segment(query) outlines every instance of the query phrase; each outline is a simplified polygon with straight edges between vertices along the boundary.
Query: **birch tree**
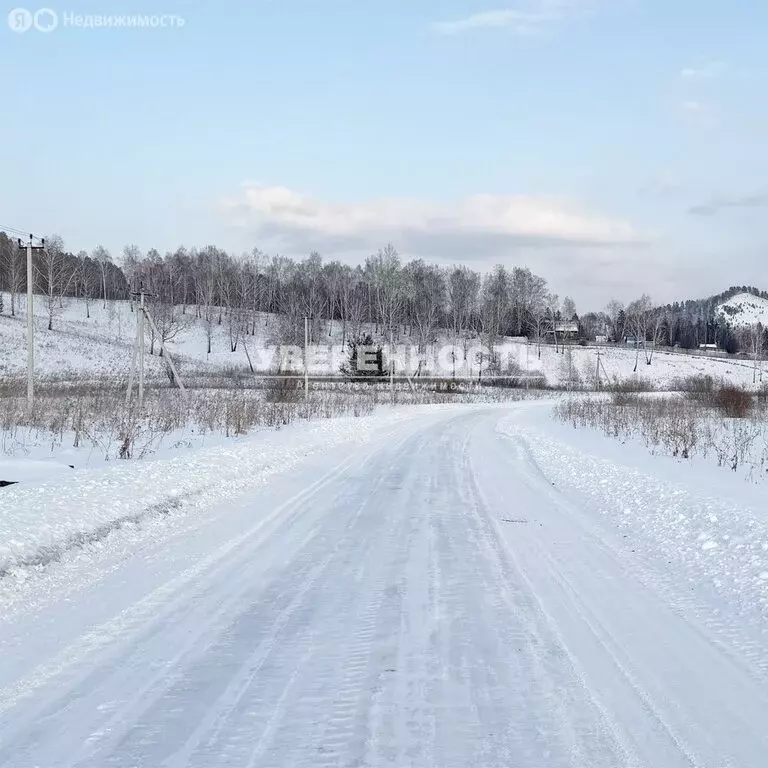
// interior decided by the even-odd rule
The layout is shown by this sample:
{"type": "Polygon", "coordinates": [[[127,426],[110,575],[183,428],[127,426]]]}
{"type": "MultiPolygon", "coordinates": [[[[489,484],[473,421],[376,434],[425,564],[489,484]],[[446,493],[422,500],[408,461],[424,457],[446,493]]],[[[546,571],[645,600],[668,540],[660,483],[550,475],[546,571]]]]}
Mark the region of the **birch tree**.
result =
{"type": "Polygon", "coordinates": [[[76,274],[77,269],[73,257],[68,258],[65,252],[62,238],[55,234],[45,238],[45,247],[39,256],[37,273],[45,295],[48,324],[48,330],[54,330],[54,318],[63,307],[63,298],[76,274]]]}
{"type": "Polygon", "coordinates": [[[109,251],[102,245],[98,245],[92,252],[91,257],[95,263],[99,266],[102,280],[102,290],[103,308],[106,309],[107,291],[107,281],[106,276],[107,266],[112,260],[109,251]]]}

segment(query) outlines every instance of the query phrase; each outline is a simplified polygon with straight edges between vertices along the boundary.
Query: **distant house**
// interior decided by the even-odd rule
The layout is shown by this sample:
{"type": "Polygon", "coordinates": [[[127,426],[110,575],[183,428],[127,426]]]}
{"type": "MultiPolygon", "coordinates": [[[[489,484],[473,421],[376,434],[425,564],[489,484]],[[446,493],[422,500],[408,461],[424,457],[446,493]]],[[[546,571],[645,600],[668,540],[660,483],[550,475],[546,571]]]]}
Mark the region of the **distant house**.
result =
{"type": "Polygon", "coordinates": [[[555,325],[554,330],[550,328],[546,332],[546,336],[553,336],[556,332],[558,340],[565,339],[573,339],[578,338],[579,332],[578,324],[574,322],[556,322],[555,325]]]}
{"type": "Polygon", "coordinates": [[[718,344],[699,344],[699,348],[700,350],[709,351],[717,351],[719,348],[718,344]]]}
{"type": "Polygon", "coordinates": [[[606,335],[596,335],[595,340],[596,344],[607,344],[608,342],[608,336],[606,335]]]}

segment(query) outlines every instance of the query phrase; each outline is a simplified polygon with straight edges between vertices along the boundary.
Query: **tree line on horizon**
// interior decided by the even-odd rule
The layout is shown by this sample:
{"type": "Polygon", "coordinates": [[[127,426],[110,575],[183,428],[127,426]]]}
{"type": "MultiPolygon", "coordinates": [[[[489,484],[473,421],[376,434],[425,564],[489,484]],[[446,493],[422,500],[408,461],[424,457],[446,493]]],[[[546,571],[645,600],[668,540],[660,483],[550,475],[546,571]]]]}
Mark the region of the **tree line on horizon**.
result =
{"type": "MultiPolygon", "coordinates": [[[[46,249],[34,255],[35,293],[43,296],[50,330],[68,297],[83,299],[88,316],[92,302],[131,298],[133,292],[144,290],[163,343],[172,339],[192,317],[204,323],[210,351],[215,326],[226,326],[231,351],[236,351],[241,340],[256,333],[262,312],[277,316],[277,341],[290,344],[303,342],[304,317],[309,317],[311,340],[320,342],[328,321],[341,327],[342,343],[360,337],[366,324],[383,340],[411,338],[424,350],[439,328],[449,329],[455,338],[482,338],[490,347],[504,336],[527,337],[540,342],[546,335],[556,344],[563,342],[562,322],[577,323],[579,339],[593,340],[601,335],[619,343],[629,336],[650,347],[661,345],[693,349],[712,342],[731,353],[757,345],[756,332],[735,332],[717,312],[717,306],[741,291],[768,299],[768,293],[749,286],[734,288],[707,299],[677,302],[659,307],[646,294],[626,305],[611,299],[603,310],[578,314],[573,299],[552,293],[545,279],[524,266],[497,266],[484,274],[462,265],[442,267],[417,259],[404,262],[391,243],[355,266],[335,260],[326,261],[315,251],[303,260],[267,255],[257,248],[237,256],[216,247],[180,248],[162,255],[154,248],[144,253],[135,245],[125,245],[118,261],[101,245],[91,251],[68,252],[60,236],[46,237],[46,249]]],[[[26,288],[26,257],[15,239],[0,231],[0,289],[9,295],[8,306],[0,310],[15,316],[26,288]]],[[[760,350],[768,345],[760,328],[760,350]]]]}

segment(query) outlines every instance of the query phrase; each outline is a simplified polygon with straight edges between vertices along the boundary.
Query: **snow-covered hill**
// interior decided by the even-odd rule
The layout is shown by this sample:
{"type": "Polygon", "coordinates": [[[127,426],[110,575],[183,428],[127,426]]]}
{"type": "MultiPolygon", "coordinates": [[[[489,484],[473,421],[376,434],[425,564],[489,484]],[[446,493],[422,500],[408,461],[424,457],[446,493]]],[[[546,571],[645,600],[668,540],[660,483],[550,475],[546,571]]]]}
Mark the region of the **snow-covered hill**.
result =
{"type": "MultiPolygon", "coordinates": [[[[131,366],[134,339],[136,332],[136,316],[127,301],[106,301],[106,307],[100,302],[93,301],[87,309],[83,300],[67,299],[54,317],[53,330],[49,331],[44,297],[36,296],[35,301],[35,340],[36,370],[40,375],[64,378],[76,376],[126,376],[131,366]]],[[[211,355],[207,353],[207,334],[203,323],[194,317],[191,309],[190,314],[183,316],[183,328],[168,346],[174,355],[181,358],[181,366],[185,372],[222,370],[230,366],[246,366],[247,360],[241,344],[237,353],[230,353],[228,334],[225,324],[214,323],[211,332],[211,355]]],[[[15,317],[9,316],[10,302],[6,296],[5,314],[0,315],[0,376],[19,374],[26,370],[26,310],[23,302],[15,317]]],[[[147,355],[145,364],[148,375],[164,375],[164,365],[158,356],[147,355]]],[[[257,330],[256,341],[264,341],[269,330],[262,321],[257,330]]]]}
{"type": "Polygon", "coordinates": [[[717,312],[732,328],[741,328],[754,325],[759,323],[768,328],[768,300],[748,293],[740,293],[718,306],[717,312]]]}
{"type": "MultiPolygon", "coordinates": [[[[88,312],[83,301],[69,299],[56,314],[53,331],[48,331],[42,296],[36,298],[36,369],[39,374],[64,378],[107,376],[125,377],[130,369],[137,316],[124,301],[91,302],[88,312]]],[[[254,335],[247,336],[247,348],[240,342],[235,353],[231,350],[226,316],[211,327],[211,350],[208,354],[208,328],[191,307],[183,317],[183,328],[169,344],[169,349],[180,362],[183,374],[223,371],[232,367],[248,370],[248,355],[256,370],[273,370],[275,360],[273,344],[278,336],[276,316],[265,314],[258,315],[254,335]]],[[[603,347],[601,351],[601,383],[640,378],[659,388],[669,388],[678,379],[696,375],[707,375],[748,387],[761,383],[760,371],[755,375],[754,364],[743,358],[706,357],[669,350],[657,350],[650,365],[646,365],[642,352],[635,372],[636,350],[620,347],[603,347]]],[[[517,339],[506,339],[503,357],[521,372],[543,373],[550,385],[595,384],[598,348],[569,346],[565,354],[556,352],[553,346],[543,344],[540,357],[536,346],[517,339]]],[[[6,313],[0,316],[0,376],[23,374],[26,366],[26,319],[23,304],[16,317],[8,317],[10,302],[5,300],[6,313]]],[[[340,323],[322,328],[321,337],[324,344],[337,345],[331,354],[318,346],[310,350],[311,372],[319,374],[337,374],[346,354],[340,346],[342,340],[340,323]]],[[[449,376],[454,374],[449,333],[440,331],[436,343],[430,346],[423,372],[449,376]]],[[[743,293],[741,303],[736,296],[727,305],[742,306],[740,316],[745,323],[755,320],[761,307],[768,326],[768,302],[743,293]]],[[[469,354],[465,360],[460,345],[457,349],[456,375],[474,377],[478,374],[478,361],[484,359],[470,351],[481,343],[477,338],[468,343],[469,354]]],[[[419,356],[415,354],[415,339],[407,336],[398,340],[401,349],[409,348],[405,364],[415,371],[419,356]]],[[[159,357],[147,355],[146,362],[147,375],[164,376],[164,365],[159,357]]]]}

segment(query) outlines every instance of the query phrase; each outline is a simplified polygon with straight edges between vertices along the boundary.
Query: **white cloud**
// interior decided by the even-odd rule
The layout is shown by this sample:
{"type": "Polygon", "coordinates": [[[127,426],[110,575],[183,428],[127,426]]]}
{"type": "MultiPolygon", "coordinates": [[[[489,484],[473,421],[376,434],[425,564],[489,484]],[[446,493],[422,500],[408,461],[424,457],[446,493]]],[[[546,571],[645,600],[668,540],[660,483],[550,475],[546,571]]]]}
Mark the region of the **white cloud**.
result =
{"type": "Polygon", "coordinates": [[[328,201],[281,187],[245,182],[236,196],[222,202],[221,210],[231,228],[227,238],[233,249],[259,247],[267,252],[300,258],[317,249],[325,258],[357,263],[390,241],[406,259],[418,257],[441,264],[465,263],[484,272],[497,263],[524,264],[550,279],[555,290],[602,303],[604,294],[624,295],[621,287],[636,280],[638,274],[654,273],[655,248],[627,222],[555,198],[518,195],[476,195],[449,202],[412,198],[385,198],[348,202],[328,201]]]}
{"type": "Polygon", "coordinates": [[[551,27],[592,9],[595,0],[530,0],[527,4],[518,8],[491,10],[474,14],[458,20],[438,22],[432,25],[432,29],[439,34],[448,35],[455,35],[482,28],[506,28],[516,35],[525,36],[538,34],[551,27]]]}
{"type": "Polygon", "coordinates": [[[389,241],[394,241],[403,252],[449,259],[460,252],[468,259],[491,258],[519,247],[602,246],[639,243],[642,239],[629,223],[587,211],[566,202],[548,198],[479,194],[451,203],[407,198],[386,198],[350,203],[324,201],[286,188],[246,182],[239,196],[223,203],[231,222],[254,236],[271,241],[275,246],[293,253],[302,253],[313,248],[323,251],[346,252],[376,248],[389,241]]]}

